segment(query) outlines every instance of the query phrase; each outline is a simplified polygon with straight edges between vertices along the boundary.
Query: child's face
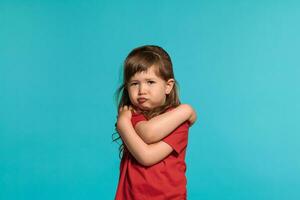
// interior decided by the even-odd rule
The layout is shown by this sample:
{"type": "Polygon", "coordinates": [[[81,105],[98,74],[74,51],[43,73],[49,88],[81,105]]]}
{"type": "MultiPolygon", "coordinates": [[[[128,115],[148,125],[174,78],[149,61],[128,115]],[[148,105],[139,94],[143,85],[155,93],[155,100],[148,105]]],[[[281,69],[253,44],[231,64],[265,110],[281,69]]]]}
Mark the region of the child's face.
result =
{"type": "Polygon", "coordinates": [[[170,93],[173,87],[174,81],[173,79],[169,79],[167,82],[155,74],[155,70],[154,65],[144,72],[138,73],[132,76],[128,84],[128,91],[131,102],[135,107],[144,110],[150,110],[159,106],[163,105],[166,99],[166,95],[170,93]]]}

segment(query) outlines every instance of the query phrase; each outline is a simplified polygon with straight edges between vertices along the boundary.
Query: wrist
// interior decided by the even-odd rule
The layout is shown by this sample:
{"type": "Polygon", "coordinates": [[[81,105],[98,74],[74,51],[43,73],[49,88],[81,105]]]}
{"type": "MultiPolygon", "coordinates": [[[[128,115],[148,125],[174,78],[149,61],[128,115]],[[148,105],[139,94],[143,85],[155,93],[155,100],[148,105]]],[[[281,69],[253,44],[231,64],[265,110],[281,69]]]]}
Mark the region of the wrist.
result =
{"type": "Polygon", "coordinates": [[[121,115],[121,116],[118,117],[117,123],[117,127],[119,128],[123,126],[125,124],[131,123],[131,120],[127,117],[121,115]]]}
{"type": "Polygon", "coordinates": [[[131,119],[123,115],[121,115],[120,117],[119,115],[118,121],[122,123],[126,123],[131,121],[131,119]]]}

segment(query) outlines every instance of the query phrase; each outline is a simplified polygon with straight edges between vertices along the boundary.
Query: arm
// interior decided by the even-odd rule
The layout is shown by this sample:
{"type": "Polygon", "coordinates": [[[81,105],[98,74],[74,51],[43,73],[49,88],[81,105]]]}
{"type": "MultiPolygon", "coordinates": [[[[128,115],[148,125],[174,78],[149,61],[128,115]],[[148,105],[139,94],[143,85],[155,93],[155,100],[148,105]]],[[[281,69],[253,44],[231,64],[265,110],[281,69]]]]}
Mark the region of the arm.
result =
{"type": "Polygon", "coordinates": [[[180,105],[174,109],[168,112],[166,112],[153,118],[148,121],[142,121],[138,123],[135,127],[135,129],[138,134],[143,140],[144,141],[149,144],[160,141],[162,139],[168,135],[177,128],[177,127],[183,123],[187,120],[189,121],[191,125],[195,122],[197,118],[196,113],[192,107],[190,105],[186,104],[182,104],[180,105]]]}
{"type": "Polygon", "coordinates": [[[161,141],[161,142],[156,143],[152,144],[147,144],[138,136],[133,127],[130,118],[131,120],[131,111],[126,109],[120,112],[117,122],[117,125],[118,131],[123,140],[123,141],[130,152],[135,158],[139,163],[145,166],[150,166],[157,163],[162,160],[167,156],[173,151],[173,148],[166,143],[161,141]]]}

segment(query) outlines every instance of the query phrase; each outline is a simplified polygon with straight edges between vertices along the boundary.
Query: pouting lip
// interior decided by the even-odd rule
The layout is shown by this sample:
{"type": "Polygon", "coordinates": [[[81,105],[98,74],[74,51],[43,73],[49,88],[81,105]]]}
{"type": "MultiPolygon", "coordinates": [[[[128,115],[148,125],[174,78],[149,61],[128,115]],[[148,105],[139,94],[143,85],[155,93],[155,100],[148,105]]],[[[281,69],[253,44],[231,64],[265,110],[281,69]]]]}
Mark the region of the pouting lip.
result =
{"type": "Polygon", "coordinates": [[[148,100],[145,98],[139,98],[137,100],[139,103],[143,103],[148,100]]]}

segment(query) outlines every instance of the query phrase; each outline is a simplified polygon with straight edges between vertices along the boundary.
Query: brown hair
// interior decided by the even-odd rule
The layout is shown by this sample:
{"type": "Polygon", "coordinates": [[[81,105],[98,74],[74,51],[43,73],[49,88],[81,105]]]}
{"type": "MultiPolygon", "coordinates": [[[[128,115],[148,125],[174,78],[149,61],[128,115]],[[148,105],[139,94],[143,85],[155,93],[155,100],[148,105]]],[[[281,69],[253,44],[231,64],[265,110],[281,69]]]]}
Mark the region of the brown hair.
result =
{"type": "MultiPolygon", "coordinates": [[[[173,68],[171,59],[167,52],[162,48],[158,46],[152,45],[145,45],[134,49],[130,52],[124,62],[123,73],[123,84],[117,89],[116,94],[116,100],[118,105],[117,112],[118,112],[120,108],[126,105],[128,106],[132,106],[128,93],[127,86],[132,76],[133,76],[137,73],[147,71],[151,66],[155,66],[156,70],[155,69],[156,75],[166,81],[174,78],[175,82],[171,92],[166,96],[165,104],[154,109],[149,111],[142,111],[142,113],[148,120],[164,112],[168,109],[172,107],[177,107],[180,103],[178,92],[178,84],[174,76],[173,68]]],[[[122,153],[124,145],[122,143],[120,146],[120,154],[122,153]]],[[[112,140],[115,141],[121,138],[120,136],[112,140]]]]}

